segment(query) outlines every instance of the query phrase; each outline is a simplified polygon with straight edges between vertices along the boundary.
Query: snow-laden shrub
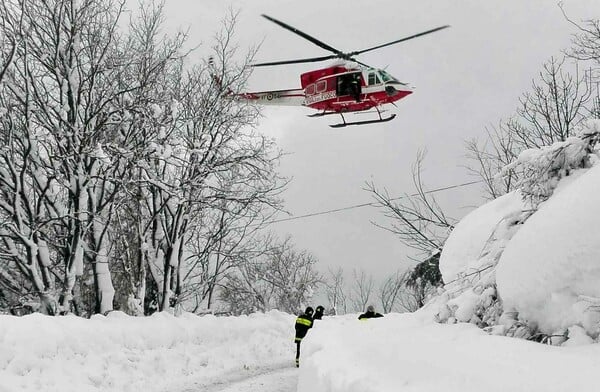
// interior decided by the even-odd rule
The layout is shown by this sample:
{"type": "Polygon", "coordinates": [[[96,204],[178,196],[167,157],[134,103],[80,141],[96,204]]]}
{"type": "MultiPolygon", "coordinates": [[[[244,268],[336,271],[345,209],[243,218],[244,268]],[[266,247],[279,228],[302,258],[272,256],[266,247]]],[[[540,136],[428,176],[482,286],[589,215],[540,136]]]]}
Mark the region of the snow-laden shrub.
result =
{"type": "Polygon", "coordinates": [[[557,142],[551,145],[533,149],[528,149],[521,152],[516,160],[503,168],[501,175],[506,175],[512,171],[516,172],[519,179],[518,186],[524,197],[528,198],[534,206],[546,200],[552,195],[560,180],[569,175],[572,170],[590,167],[595,156],[591,155],[600,136],[600,120],[590,120],[576,131],[577,136],[570,137],[564,141],[557,142]]]}
{"type": "Polygon", "coordinates": [[[433,313],[436,321],[443,323],[469,322],[484,328],[496,325],[502,313],[502,305],[496,290],[495,270],[505,245],[531,213],[522,200],[518,191],[503,196],[475,210],[461,221],[455,228],[443,249],[440,261],[440,265],[446,284],[437,297],[426,306],[434,309],[433,313]]]}

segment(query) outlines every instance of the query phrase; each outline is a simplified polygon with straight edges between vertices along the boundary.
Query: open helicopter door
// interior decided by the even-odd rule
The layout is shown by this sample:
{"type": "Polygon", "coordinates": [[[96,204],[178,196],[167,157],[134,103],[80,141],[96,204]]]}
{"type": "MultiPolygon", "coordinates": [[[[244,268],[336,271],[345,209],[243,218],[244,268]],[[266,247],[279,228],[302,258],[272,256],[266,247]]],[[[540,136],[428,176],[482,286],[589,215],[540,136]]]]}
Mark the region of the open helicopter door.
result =
{"type": "Polygon", "coordinates": [[[362,91],[362,71],[355,71],[353,72],[348,72],[337,75],[337,82],[336,93],[338,97],[351,96],[356,102],[360,102],[360,98],[362,91]]]}

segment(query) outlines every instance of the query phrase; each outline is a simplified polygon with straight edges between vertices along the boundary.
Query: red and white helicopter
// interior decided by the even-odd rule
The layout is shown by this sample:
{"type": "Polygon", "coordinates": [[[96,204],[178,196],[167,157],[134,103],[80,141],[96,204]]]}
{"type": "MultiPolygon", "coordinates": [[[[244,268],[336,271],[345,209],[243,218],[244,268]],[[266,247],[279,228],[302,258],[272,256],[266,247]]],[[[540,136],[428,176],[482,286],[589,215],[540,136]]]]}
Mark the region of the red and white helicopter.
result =
{"type": "Polygon", "coordinates": [[[413,88],[399,81],[384,70],[371,67],[359,61],[354,57],[360,54],[392,45],[438,31],[451,26],[442,26],[390,42],[361,50],[349,52],[343,52],[285,23],[266,15],[261,15],[266,19],[296,34],[333,54],[325,56],[252,64],[256,67],[315,62],[341,58],[341,63],[332,65],[328,67],[303,73],[300,77],[301,88],[295,89],[255,92],[244,93],[236,96],[264,105],[299,106],[305,106],[321,111],[309,117],[316,117],[334,114],[340,114],[343,122],[329,126],[336,128],[351,125],[359,125],[389,121],[395,118],[396,114],[386,117],[382,117],[380,107],[386,104],[391,104],[405,97],[413,92],[413,88]],[[373,108],[377,111],[378,118],[373,120],[353,122],[347,122],[343,113],[358,112],[364,112],[373,108]]]}

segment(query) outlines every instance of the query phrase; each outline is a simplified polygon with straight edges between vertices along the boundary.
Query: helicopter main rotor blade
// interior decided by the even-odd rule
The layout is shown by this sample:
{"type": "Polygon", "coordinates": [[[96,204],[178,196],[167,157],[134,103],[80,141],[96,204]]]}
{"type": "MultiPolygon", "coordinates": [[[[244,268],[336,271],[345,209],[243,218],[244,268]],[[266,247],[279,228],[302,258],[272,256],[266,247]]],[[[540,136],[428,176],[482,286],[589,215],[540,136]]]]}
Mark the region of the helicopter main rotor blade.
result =
{"type": "Polygon", "coordinates": [[[354,52],[350,53],[352,56],[364,53],[370,51],[378,49],[405,41],[425,35],[450,27],[450,25],[445,25],[429,30],[416,34],[397,40],[380,45],[373,47],[354,52]]]}
{"type": "Polygon", "coordinates": [[[305,33],[287,24],[269,16],[264,14],[262,14],[263,17],[284,28],[302,37],[316,45],[324,49],[339,55],[344,53],[340,51],[305,33]]]}
{"type": "Polygon", "coordinates": [[[318,62],[336,58],[339,56],[333,55],[326,56],[302,59],[288,60],[270,62],[251,64],[252,67],[271,66],[275,65],[294,64],[299,63],[318,62]]]}

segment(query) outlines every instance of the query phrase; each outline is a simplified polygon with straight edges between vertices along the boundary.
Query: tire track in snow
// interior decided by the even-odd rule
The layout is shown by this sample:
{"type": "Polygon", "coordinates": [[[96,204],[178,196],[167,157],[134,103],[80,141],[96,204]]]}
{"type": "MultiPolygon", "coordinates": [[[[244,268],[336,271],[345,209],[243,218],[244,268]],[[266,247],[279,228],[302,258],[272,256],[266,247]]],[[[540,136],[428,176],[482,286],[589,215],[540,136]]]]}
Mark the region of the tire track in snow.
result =
{"type": "Polygon", "coordinates": [[[287,392],[295,392],[298,378],[298,369],[292,364],[288,362],[267,367],[243,371],[225,375],[217,381],[209,384],[198,383],[187,388],[183,392],[287,392]]]}

